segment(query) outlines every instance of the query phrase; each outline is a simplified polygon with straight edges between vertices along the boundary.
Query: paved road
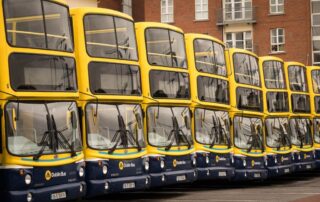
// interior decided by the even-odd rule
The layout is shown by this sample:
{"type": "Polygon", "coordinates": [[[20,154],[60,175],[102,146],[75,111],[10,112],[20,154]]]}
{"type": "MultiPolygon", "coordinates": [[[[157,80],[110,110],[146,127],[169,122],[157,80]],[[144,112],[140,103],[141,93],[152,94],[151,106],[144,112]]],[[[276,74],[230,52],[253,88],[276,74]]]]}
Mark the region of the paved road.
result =
{"type": "Polygon", "coordinates": [[[311,171],[287,176],[262,182],[246,182],[238,183],[216,182],[197,182],[193,184],[168,187],[160,189],[152,190],[146,192],[128,193],[124,193],[105,196],[89,200],[84,200],[80,202],[108,202],[114,201],[118,202],[123,201],[130,202],[132,201],[137,202],[144,202],[148,201],[157,202],[173,202],[184,201],[186,202],[191,201],[193,202],[202,201],[241,202],[251,202],[260,201],[264,202],[269,201],[293,201],[297,202],[308,201],[316,202],[320,201],[320,171],[311,171]]]}

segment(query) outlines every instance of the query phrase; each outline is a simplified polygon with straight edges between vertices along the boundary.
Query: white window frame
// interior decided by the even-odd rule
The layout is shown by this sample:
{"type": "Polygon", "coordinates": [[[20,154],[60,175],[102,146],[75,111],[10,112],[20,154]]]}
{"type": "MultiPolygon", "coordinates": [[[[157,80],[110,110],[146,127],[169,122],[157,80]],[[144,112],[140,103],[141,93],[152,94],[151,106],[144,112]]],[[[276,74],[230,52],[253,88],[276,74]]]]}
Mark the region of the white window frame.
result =
{"type": "Polygon", "coordinates": [[[195,20],[207,20],[209,19],[209,15],[208,4],[209,4],[208,0],[195,0],[195,20]],[[200,6],[200,10],[197,10],[197,5],[200,6]],[[197,15],[197,14],[199,14],[198,18],[197,15]]]}
{"type": "Polygon", "coordinates": [[[314,35],[313,32],[313,28],[320,28],[320,24],[318,25],[314,23],[314,16],[319,16],[320,14],[320,12],[313,12],[312,2],[320,2],[320,0],[312,0],[311,3],[311,29],[312,39],[311,43],[312,51],[312,64],[315,65],[320,65],[320,61],[315,61],[315,54],[320,54],[320,50],[314,50],[314,42],[317,41],[319,42],[320,40],[320,35],[318,36],[319,35],[314,35]]]}
{"type": "Polygon", "coordinates": [[[281,53],[285,52],[284,47],[285,49],[285,29],[283,28],[275,28],[270,30],[270,49],[271,53],[281,53]],[[279,42],[279,37],[282,36],[283,38],[283,42],[279,42]],[[281,35],[279,34],[279,30],[283,30],[283,35],[281,35]],[[276,30],[276,36],[273,36],[273,30],[276,30]],[[277,50],[273,50],[272,48],[273,46],[277,46],[277,50]],[[282,44],[283,45],[283,50],[279,50],[281,49],[279,48],[282,44]],[[276,42],[274,43],[272,39],[275,38],[276,38],[276,42]]]}
{"type": "Polygon", "coordinates": [[[284,14],[284,9],[285,11],[284,6],[285,5],[284,2],[286,0],[282,0],[282,3],[279,3],[280,0],[274,0],[275,2],[276,3],[272,3],[273,0],[269,0],[269,13],[272,14],[284,14]],[[276,11],[274,12],[272,11],[272,7],[275,7],[276,9],[276,11]],[[279,9],[280,6],[284,7],[283,8],[283,9],[281,12],[279,9]]]}
{"type": "Polygon", "coordinates": [[[132,0],[122,0],[122,12],[127,14],[131,16],[132,16],[132,0]]]}
{"type": "Polygon", "coordinates": [[[173,23],[174,21],[174,0],[171,0],[172,4],[173,5],[169,5],[169,0],[162,0],[160,1],[161,5],[161,22],[164,23],[173,23]],[[163,10],[163,7],[163,2],[165,2],[165,6],[163,10]],[[172,7],[172,12],[170,12],[170,7],[172,7]],[[172,16],[172,19],[170,19],[170,16],[172,16]],[[163,11],[164,9],[164,13],[163,11]]]}
{"type": "Polygon", "coordinates": [[[227,44],[231,43],[232,45],[232,47],[236,47],[236,42],[240,40],[236,40],[236,34],[242,33],[243,35],[243,40],[240,41],[243,41],[243,46],[244,44],[243,48],[246,50],[253,51],[253,32],[250,30],[245,30],[247,31],[233,32],[226,32],[225,35],[225,43],[227,44]],[[232,38],[231,40],[227,40],[227,34],[231,34],[231,38],[232,38]],[[251,41],[251,47],[248,47],[247,42],[247,40],[249,40],[251,41]],[[251,38],[249,39],[247,37],[247,32],[250,32],[251,34],[251,38]]]}
{"type": "Polygon", "coordinates": [[[236,0],[228,0],[229,2],[226,0],[223,0],[223,12],[224,20],[229,21],[235,21],[239,20],[239,21],[247,19],[251,19],[253,17],[253,13],[252,0],[241,0],[240,2],[236,2],[236,0]],[[241,5],[241,9],[236,11],[236,5],[240,5],[239,4],[241,5]],[[228,4],[231,9],[231,11],[227,11],[227,6],[228,4]],[[241,17],[237,16],[237,14],[241,14],[241,17]],[[226,16],[229,14],[229,17],[226,16]]]}

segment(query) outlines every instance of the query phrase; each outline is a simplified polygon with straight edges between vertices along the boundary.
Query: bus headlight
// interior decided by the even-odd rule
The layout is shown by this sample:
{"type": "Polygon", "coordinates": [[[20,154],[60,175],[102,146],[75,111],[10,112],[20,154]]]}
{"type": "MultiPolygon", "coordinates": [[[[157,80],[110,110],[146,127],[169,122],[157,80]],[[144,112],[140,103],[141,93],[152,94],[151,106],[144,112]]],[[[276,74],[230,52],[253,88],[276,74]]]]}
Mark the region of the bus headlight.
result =
{"type": "Polygon", "coordinates": [[[32,194],[30,193],[28,193],[27,196],[27,202],[31,202],[33,197],[32,198],[32,194]]]}
{"type": "Polygon", "coordinates": [[[246,167],[247,165],[246,159],[243,159],[243,167],[246,167]]]}
{"type": "Polygon", "coordinates": [[[196,166],[196,155],[193,155],[192,158],[192,165],[195,166],[196,166]]]}
{"type": "Polygon", "coordinates": [[[315,160],[316,158],[316,153],[313,149],[313,156],[315,160]]]}
{"type": "Polygon", "coordinates": [[[108,172],[108,169],[106,165],[105,164],[102,168],[102,171],[105,176],[108,172]]]}
{"type": "Polygon", "coordinates": [[[264,160],[265,165],[267,168],[268,164],[268,157],[265,157],[264,160]]]}
{"type": "Polygon", "coordinates": [[[209,164],[210,162],[209,156],[207,154],[206,156],[206,164],[209,164]]]}
{"type": "Polygon", "coordinates": [[[292,157],[293,162],[295,159],[295,154],[293,152],[291,155],[292,157]]]}
{"type": "Polygon", "coordinates": [[[277,164],[278,163],[277,156],[274,156],[274,163],[277,164]]]}
{"type": "Polygon", "coordinates": [[[234,164],[234,158],[233,154],[230,155],[231,163],[232,164],[234,164]]]}
{"type": "Polygon", "coordinates": [[[84,168],[82,167],[80,167],[79,172],[79,176],[82,177],[84,176],[84,168]]]}
{"type": "Polygon", "coordinates": [[[147,160],[145,160],[144,165],[145,170],[148,171],[149,171],[149,161],[147,160]]]}
{"type": "Polygon", "coordinates": [[[160,162],[160,168],[163,169],[165,167],[165,163],[162,159],[160,162]]]}
{"type": "Polygon", "coordinates": [[[104,188],[106,190],[110,189],[109,188],[109,186],[108,182],[106,182],[104,188]]]}
{"type": "Polygon", "coordinates": [[[301,160],[301,157],[299,152],[298,155],[298,160],[301,160]]]}
{"type": "Polygon", "coordinates": [[[32,181],[32,179],[31,175],[27,174],[25,176],[25,181],[26,185],[30,185],[32,181]]]}

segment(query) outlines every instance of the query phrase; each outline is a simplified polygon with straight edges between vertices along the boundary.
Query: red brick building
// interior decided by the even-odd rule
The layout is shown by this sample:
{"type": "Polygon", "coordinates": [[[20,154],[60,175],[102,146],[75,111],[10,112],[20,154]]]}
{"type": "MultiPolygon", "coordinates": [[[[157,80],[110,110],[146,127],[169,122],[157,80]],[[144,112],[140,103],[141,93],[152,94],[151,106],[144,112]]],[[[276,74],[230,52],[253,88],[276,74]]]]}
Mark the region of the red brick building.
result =
{"type": "Polygon", "coordinates": [[[223,40],[228,46],[243,48],[254,51],[259,55],[273,55],[278,56],[286,60],[292,60],[304,63],[308,65],[315,64],[320,65],[320,0],[99,0],[97,6],[123,11],[132,15],[135,21],[155,21],[169,23],[180,27],[186,32],[193,32],[209,34],[223,40]]]}

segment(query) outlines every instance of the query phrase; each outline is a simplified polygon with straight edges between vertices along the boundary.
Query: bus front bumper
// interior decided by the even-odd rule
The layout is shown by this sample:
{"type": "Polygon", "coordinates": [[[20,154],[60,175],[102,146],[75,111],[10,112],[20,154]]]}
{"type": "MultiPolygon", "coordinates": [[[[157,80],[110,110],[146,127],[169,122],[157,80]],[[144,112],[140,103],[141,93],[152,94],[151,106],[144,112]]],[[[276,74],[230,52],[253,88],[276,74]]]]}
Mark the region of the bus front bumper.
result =
{"type": "Polygon", "coordinates": [[[36,189],[32,189],[20,191],[10,191],[0,194],[1,197],[4,201],[9,202],[25,201],[30,202],[28,201],[35,202],[39,202],[62,201],[66,201],[79,199],[85,196],[86,190],[86,186],[85,182],[79,182],[75,183],[71,183],[60,185],[50,186],[36,189]],[[3,198],[1,195],[4,195],[3,198]]]}
{"type": "Polygon", "coordinates": [[[316,166],[316,161],[311,161],[309,162],[299,162],[294,164],[295,170],[297,172],[311,170],[315,168],[316,166]]]}
{"type": "Polygon", "coordinates": [[[236,181],[251,180],[263,180],[267,178],[268,177],[268,173],[267,169],[236,169],[235,172],[234,180],[236,181]]]}
{"type": "Polygon", "coordinates": [[[109,193],[115,193],[131,191],[142,190],[148,189],[150,186],[150,177],[147,175],[141,175],[139,176],[122,177],[116,178],[107,179],[95,180],[87,180],[87,197],[92,197],[102,195],[109,193]]]}
{"type": "Polygon", "coordinates": [[[204,180],[221,179],[226,179],[230,180],[234,177],[235,173],[235,169],[232,167],[208,167],[206,168],[197,168],[198,180],[204,180]]]}
{"type": "Polygon", "coordinates": [[[195,169],[192,169],[188,170],[170,171],[158,173],[150,173],[151,181],[151,186],[152,188],[157,187],[168,185],[178,184],[185,183],[189,183],[193,182],[197,180],[197,172],[195,169]]]}
{"type": "Polygon", "coordinates": [[[277,166],[267,167],[268,171],[268,177],[275,177],[285,175],[291,173],[293,173],[295,169],[295,166],[292,164],[287,164],[289,165],[285,165],[277,166]]]}

